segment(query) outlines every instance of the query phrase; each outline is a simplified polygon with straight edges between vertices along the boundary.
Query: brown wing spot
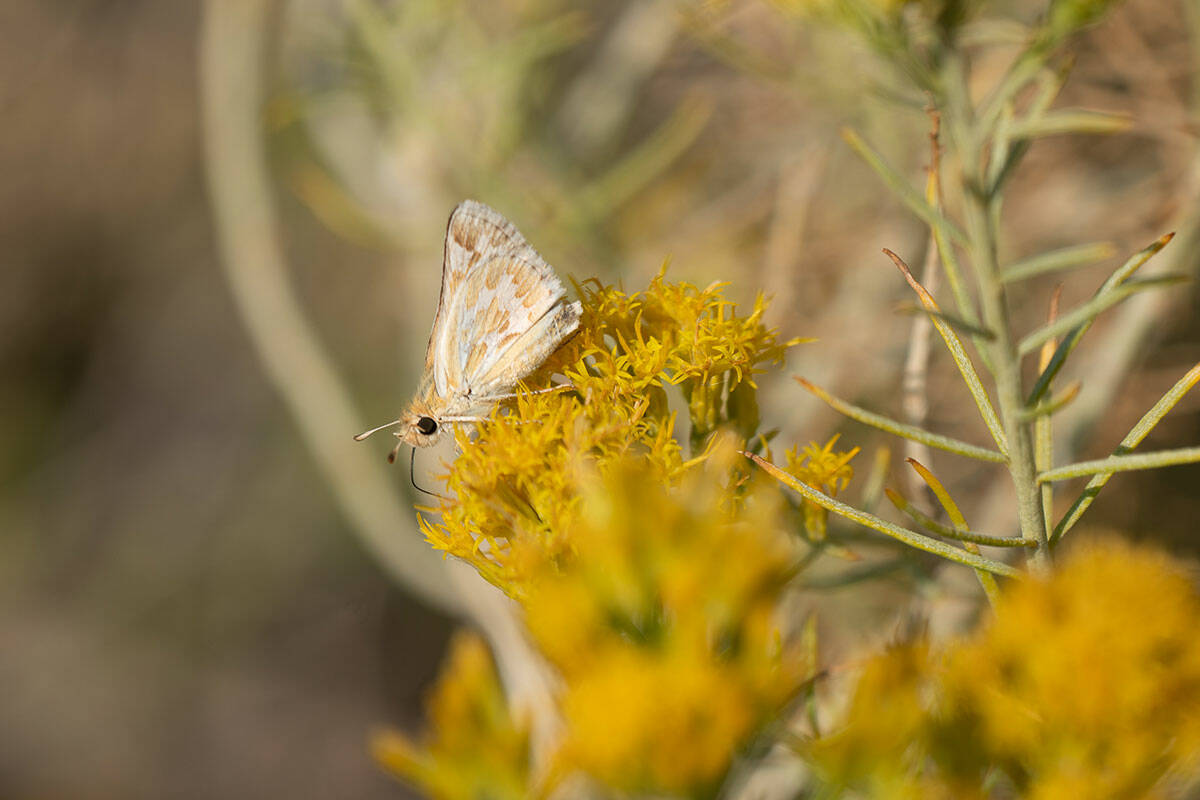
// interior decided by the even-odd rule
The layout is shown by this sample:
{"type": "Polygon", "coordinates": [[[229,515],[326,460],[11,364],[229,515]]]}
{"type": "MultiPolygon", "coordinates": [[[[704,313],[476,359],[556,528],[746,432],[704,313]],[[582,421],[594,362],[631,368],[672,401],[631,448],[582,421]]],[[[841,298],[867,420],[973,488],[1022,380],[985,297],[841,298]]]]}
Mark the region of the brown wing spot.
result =
{"type": "Polygon", "coordinates": [[[513,331],[500,338],[497,343],[497,350],[502,351],[515,341],[520,335],[520,331],[513,331]]]}
{"type": "Polygon", "coordinates": [[[502,275],[502,270],[494,269],[487,273],[485,280],[485,285],[488,290],[495,290],[499,282],[502,275]]]}
{"type": "Polygon", "coordinates": [[[499,300],[497,296],[493,295],[489,304],[484,313],[484,318],[490,321],[499,319],[502,312],[498,304],[499,300]]]}
{"type": "Polygon", "coordinates": [[[527,309],[531,308],[536,304],[548,299],[548,293],[543,291],[538,291],[536,292],[530,292],[528,296],[522,301],[522,306],[527,309]]]}
{"type": "Polygon", "coordinates": [[[513,279],[513,295],[515,299],[520,299],[526,297],[534,287],[536,283],[536,277],[529,269],[523,272],[515,271],[513,279]]]}
{"type": "Polygon", "coordinates": [[[474,250],[479,236],[479,228],[475,225],[466,224],[462,221],[458,221],[452,228],[451,233],[457,244],[467,250],[474,250]]]}

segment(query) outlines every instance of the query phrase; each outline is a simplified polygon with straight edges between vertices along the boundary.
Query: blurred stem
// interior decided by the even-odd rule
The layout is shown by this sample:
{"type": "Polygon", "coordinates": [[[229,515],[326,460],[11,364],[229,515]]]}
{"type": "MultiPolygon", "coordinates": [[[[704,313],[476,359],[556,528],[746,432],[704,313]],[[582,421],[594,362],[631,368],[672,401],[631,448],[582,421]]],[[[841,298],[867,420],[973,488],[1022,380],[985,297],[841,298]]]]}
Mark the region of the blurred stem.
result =
{"type": "Polygon", "coordinates": [[[966,69],[960,52],[951,49],[946,52],[944,76],[945,110],[950,121],[949,132],[961,165],[968,248],[977,282],[984,326],[995,334],[995,339],[983,345],[989,349],[993,376],[996,382],[998,411],[1008,445],[1009,467],[1015,486],[1021,537],[1039,543],[1030,560],[1035,567],[1048,566],[1049,550],[1045,518],[1041,506],[1031,424],[1023,418],[1024,396],[1021,385],[1020,360],[1007,309],[1006,293],[998,257],[999,194],[990,192],[983,172],[985,141],[992,132],[986,125],[988,120],[977,118],[969,94],[966,69]]]}
{"type": "Polygon", "coordinates": [[[490,640],[512,704],[530,715],[535,739],[535,760],[548,752],[558,727],[548,676],[543,663],[529,647],[512,603],[465,565],[440,558],[415,535],[412,512],[385,473],[382,458],[352,441],[352,434],[365,427],[291,288],[280,241],[261,121],[266,82],[263,71],[274,0],[206,0],[200,45],[201,111],[205,137],[207,173],[221,262],[238,312],[269,377],[285,403],[352,528],[366,548],[397,583],[431,605],[471,619],[490,640]]]}
{"type": "Polygon", "coordinates": [[[350,437],[363,425],[291,288],[277,230],[277,223],[263,137],[262,112],[265,90],[263,66],[274,4],[271,0],[210,0],[206,4],[200,52],[203,116],[210,195],[222,265],[238,312],[269,377],[283,399],[338,502],[364,545],[398,582],[432,605],[454,613],[461,608],[441,561],[414,536],[410,516],[366,448],[357,447],[350,437]]]}

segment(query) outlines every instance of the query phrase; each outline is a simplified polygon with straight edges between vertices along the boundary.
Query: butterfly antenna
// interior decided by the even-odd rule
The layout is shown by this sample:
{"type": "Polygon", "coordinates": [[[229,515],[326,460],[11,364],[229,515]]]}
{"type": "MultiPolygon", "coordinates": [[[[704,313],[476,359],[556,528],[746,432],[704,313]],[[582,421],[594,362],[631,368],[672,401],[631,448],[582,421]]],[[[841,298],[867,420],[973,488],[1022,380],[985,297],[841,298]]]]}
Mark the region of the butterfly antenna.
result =
{"type": "MultiPolygon", "coordinates": [[[[449,499],[430,491],[424,489],[417,484],[415,480],[415,460],[416,448],[412,447],[410,462],[410,481],[413,487],[418,491],[430,496],[443,500],[449,499]]],[[[398,450],[399,445],[396,446],[398,450]]]]}
{"type": "Polygon", "coordinates": [[[401,423],[401,419],[397,419],[372,429],[359,434],[353,437],[355,441],[362,441],[376,432],[401,423]]]}

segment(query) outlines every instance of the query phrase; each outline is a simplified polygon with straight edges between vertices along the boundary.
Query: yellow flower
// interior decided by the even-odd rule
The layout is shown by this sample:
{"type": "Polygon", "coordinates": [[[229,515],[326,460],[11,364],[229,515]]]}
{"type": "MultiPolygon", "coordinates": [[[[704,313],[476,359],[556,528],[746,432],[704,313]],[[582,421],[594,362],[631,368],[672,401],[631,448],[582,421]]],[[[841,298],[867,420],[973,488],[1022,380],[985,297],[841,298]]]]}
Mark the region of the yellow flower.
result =
{"type": "Polygon", "coordinates": [[[528,381],[530,386],[547,386],[555,372],[566,376],[571,388],[558,393],[524,394],[492,415],[473,438],[461,429],[456,436],[461,453],[444,478],[452,499],[439,504],[437,522],[422,515],[418,523],[432,545],[473,565],[482,575],[518,600],[541,573],[572,559],[575,548],[571,534],[580,516],[578,487],[587,476],[633,456],[642,461],[654,483],[676,486],[688,463],[676,435],[678,422],[668,403],[667,388],[678,385],[689,408],[687,435],[693,453],[703,450],[719,427],[728,427],[749,441],[759,426],[754,377],[766,363],[781,363],[785,350],[798,340],[783,342],[761,321],[765,306],[761,296],[748,316],[740,316],[716,283],[702,290],[688,283],[670,283],[660,273],[644,292],[631,293],[590,283],[579,287],[583,304],[580,332],[528,381]]]}
{"type": "Polygon", "coordinates": [[[776,714],[810,673],[797,648],[781,651],[773,618],[774,606],[795,559],[784,528],[779,492],[766,482],[738,487],[728,442],[715,447],[704,468],[693,469],[675,490],[660,484],[637,462],[621,463],[607,476],[584,485],[583,515],[572,536],[579,556],[534,584],[525,600],[528,625],[537,645],[561,671],[566,735],[556,762],[558,775],[581,770],[615,789],[633,792],[689,793],[713,788],[725,774],[739,748],[776,714]],[[744,494],[731,502],[731,491],[744,494]]]}
{"type": "MultiPolygon", "coordinates": [[[[743,317],[715,284],[705,288],[666,281],[660,273],[645,291],[632,293],[591,283],[579,287],[583,304],[580,332],[528,381],[530,387],[548,386],[556,373],[565,377],[570,387],[555,393],[522,393],[471,434],[458,432],[459,456],[444,477],[448,496],[437,508],[440,520],[421,515],[421,528],[432,545],[466,561],[522,605],[533,641],[560,673],[565,730],[548,785],[582,772],[617,790],[675,793],[711,790],[720,782],[740,748],[780,712],[811,672],[799,649],[782,644],[774,620],[775,605],[796,561],[780,491],[770,479],[754,476],[737,451],[758,432],[755,376],[767,364],[779,364],[789,345],[762,323],[764,300],[743,317]],[[678,420],[667,393],[679,391],[688,418],[678,420]]],[[[401,740],[394,759],[415,776],[413,747],[401,740]]],[[[442,714],[438,726],[464,724],[459,714],[442,714]]]]}
{"type": "MultiPolygon", "coordinates": [[[[860,452],[860,448],[855,447],[848,451],[837,451],[833,449],[839,437],[835,434],[824,446],[811,442],[801,453],[795,446],[786,452],[787,471],[807,485],[832,497],[847,487],[854,474],[850,461],[860,452]]],[[[812,540],[820,541],[826,538],[828,511],[805,498],[802,506],[806,531],[812,540]]]]}
{"type": "Polygon", "coordinates": [[[676,645],[660,651],[633,647],[616,647],[610,652],[596,653],[596,668],[585,671],[570,684],[563,701],[569,737],[560,756],[564,767],[578,768],[618,790],[683,792],[713,787],[728,768],[739,746],[745,741],[759,715],[752,697],[732,666],[715,660],[707,653],[690,653],[676,645]]]}
{"type": "Polygon", "coordinates": [[[1078,548],[1055,575],[1015,583],[1003,594],[992,623],[933,658],[921,644],[889,654],[868,667],[858,687],[845,730],[813,747],[812,754],[836,783],[874,787],[877,797],[883,785],[925,792],[924,796],[1067,798],[1179,797],[1200,775],[1200,639],[1196,635],[1200,598],[1190,576],[1167,555],[1109,540],[1078,548]]]}
{"type": "Polygon", "coordinates": [[[446,664],[427,704],[430,731],[424,742],[417,744],[400,732],[388,730],[374,735],[371,745],[375,758],[386,770],[417,786],[435,800],[475,800],[482,797],[517,800],[530,797],[529,740],[527,725],[513,720],[485,644],[477,635],[464,633],[454,638],[446,664]]]}
{"type": "Polygon", "coordinates": [[[979,717],[978,732],[993,759],[1020,763],[1031,779],[1030,797],[1070,797],[1062,792],[1090,786],[1085,796],[1140,796],[1161,778],[1167,766],[1200,756],[1200,642],[1196,635],[1200,599],[1190,578],[1164,554],[1115,542],[1081,548],[1053,581],[1029,581],[1006,593],[993,624],[949,659],[945,688],[948,703],[979,717]]]}

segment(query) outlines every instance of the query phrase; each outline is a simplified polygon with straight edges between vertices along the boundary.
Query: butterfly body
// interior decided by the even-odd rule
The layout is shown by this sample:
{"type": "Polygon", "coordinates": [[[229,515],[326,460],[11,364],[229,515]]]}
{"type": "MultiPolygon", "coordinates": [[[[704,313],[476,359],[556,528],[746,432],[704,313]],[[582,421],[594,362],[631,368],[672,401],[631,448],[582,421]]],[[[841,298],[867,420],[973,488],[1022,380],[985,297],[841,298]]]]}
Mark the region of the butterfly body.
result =
{"type": "Polygon", "coordinates": [[[550,267],[511,223],[496,211],[479,202],[469,200],[457,205],[450,218],[446,233],[441,292],[426,355],[424,372],[413,401],[398,419],[397,438],[415,447],[433,446],[453,423],[470,420],[512,391],[518,382],[536,369],[578,329],[581,303],[567,301],[564,287],[550,267]]]}

